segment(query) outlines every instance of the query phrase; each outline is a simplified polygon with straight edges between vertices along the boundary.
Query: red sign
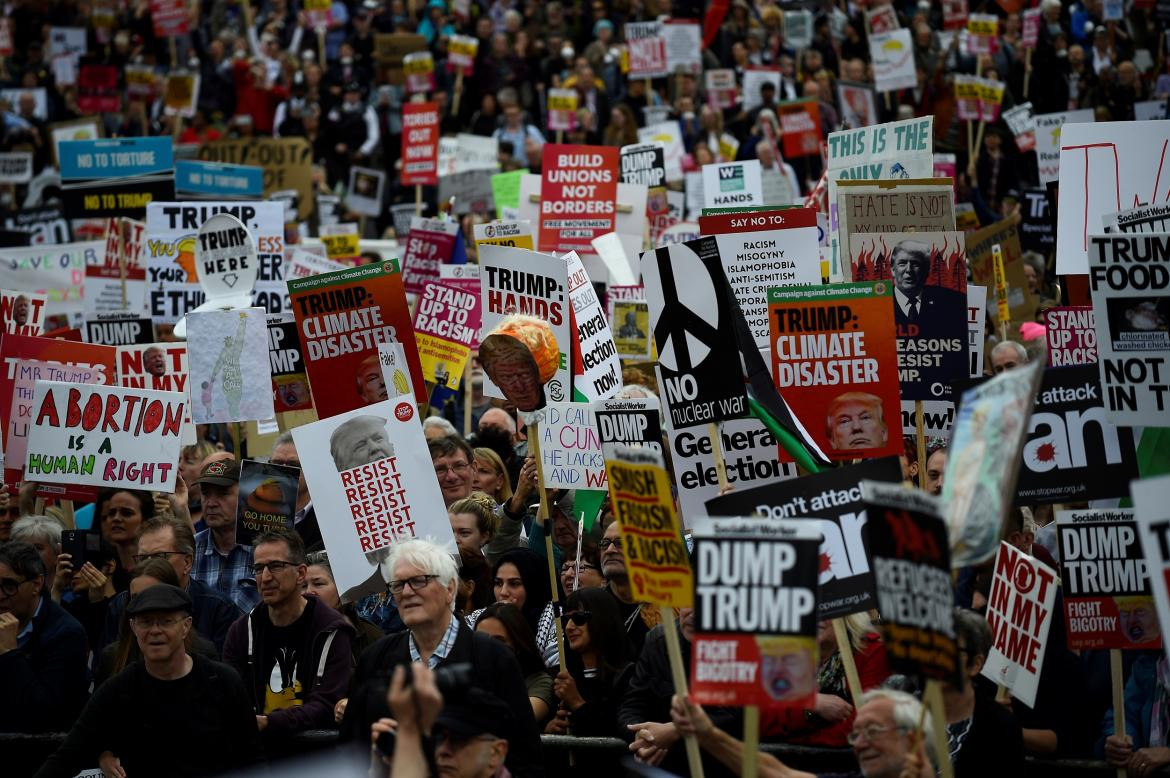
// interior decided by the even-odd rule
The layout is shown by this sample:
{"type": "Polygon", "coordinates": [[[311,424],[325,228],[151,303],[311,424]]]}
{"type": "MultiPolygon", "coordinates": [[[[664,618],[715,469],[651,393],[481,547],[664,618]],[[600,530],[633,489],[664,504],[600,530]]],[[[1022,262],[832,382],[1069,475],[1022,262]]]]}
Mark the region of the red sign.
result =
{"type": "Polygon", "coordinates": [[[590,241],[594,238],[614,231],[616,223],[617,175],[620,150],[616,147],[547,144],[543,147],[540,228],[540,251],[593,250],[590,241]]]}
{"type": "Polygon", "coordinates": [[[413,217],[407,239],[403,265],[403,280],[405,291],[410,294],[421,294],[428,282],[438,282],[440,277],[439,265],[450,261],[454,251],[457,232],[457,222],[413,217]]]}
{"type": "Polygon", "coordinates": [[[785,159],[819,154],[819,146],[821,139],[821,129],[819,111],[819,106],[816,100],[808,99],[781,104],[777,106],[783,141],[783,152],[785,159]]]}
{"type": "Polygon", "coordinates": [[[78,104],[83,112],[92,114],[117,112],[120,107],[120,96],[118,87],[119,71],[115,66],[105,65],[85,64],[80,67],[78,81],[78,104]]]}
{"type": "Polygon", "coordinates": [[[966,26],[968,13],[968,4],[967,0],[943,0],[942,4],[944,20],[944,29],[948,30],[955,29],[961,29],[966,26]]]}
{"type": "Polygon", "coordinates": [[[187,7],[187,3],[182,0],[150,0],[150,9],[154,35],[158,38],[176,37],[186,35],[189,31],[189,11],[187,7]]]}
{"type": "Polygon", "coordinates": [[[439,105],[433,103],[408,103],[403,106],[402,167],[401,182],[405,185],[437,185],[439,122],[439,105]]]}

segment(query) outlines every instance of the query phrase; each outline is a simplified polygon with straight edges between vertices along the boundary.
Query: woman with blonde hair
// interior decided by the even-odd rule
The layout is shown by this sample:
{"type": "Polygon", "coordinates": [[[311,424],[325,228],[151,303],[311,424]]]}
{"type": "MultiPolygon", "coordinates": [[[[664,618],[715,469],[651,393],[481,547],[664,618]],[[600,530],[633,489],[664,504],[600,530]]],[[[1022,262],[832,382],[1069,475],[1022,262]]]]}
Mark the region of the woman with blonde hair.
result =
{"type": "Polygon", "coordinates": [[[474,450],[473,477],[473,489],[486,493],[494,499],[497,504],[507,502],[512,496],[513,492],[506,467],[500,455],[491,448],[477,446],[474,450]]]}

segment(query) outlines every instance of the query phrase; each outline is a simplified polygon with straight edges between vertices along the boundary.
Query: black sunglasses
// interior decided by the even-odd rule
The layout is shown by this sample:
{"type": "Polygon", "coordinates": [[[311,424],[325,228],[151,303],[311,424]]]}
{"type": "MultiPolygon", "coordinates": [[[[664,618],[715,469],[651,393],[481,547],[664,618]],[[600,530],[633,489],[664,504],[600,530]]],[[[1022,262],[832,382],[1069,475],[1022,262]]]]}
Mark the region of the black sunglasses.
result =
{"type": "Polygon", "coordinates": [[[570,621],[577,626],[584,626],[590,621],[593,615],[591,611],[585,610],[581,610],[563,614],[561,618],[565,620],[566,624],[570,621]]]}

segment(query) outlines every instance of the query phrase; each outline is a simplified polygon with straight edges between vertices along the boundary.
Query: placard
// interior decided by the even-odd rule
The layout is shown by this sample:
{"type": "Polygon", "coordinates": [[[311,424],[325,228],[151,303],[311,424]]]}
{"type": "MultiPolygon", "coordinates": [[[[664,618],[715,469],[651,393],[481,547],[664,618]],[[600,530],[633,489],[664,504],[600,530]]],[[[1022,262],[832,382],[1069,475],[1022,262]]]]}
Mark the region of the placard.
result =
{"type": "Polygon", "coordinates": [[[651,449],[661,455],[663,451],[660,404],[656,398],[605,399],[592,403],[591,408],[603,453],[608,458],[613,458],[614,447],[618,444],[637,448],[643,447],[651,449]]]}
{"type": "Polygon", "coordinates": [[[307,220],[315,213],[316,203],[315,191],[312,181],[312,168],[313,152],[307,140],[301,137],[271,138],[256,137],[213,141],[199,145],[197,158],[201,160],[243,165],[258,165],[264,170],[264,197],[271,197],[277,192],[296,190],[296,215],[299,220],[307,220]]]}
{"type": "Polygon", "coordinates": [[[240,464],[239,483],[237,497],[237,513],[236,537],[238,544],[251,545],[254,537],[265,532],[282,529],[293,530],[301,468],[244,459],[240,464]]]}
{"type": "Polygon", "coordinates": [[[66,140],[58,144],[63,200],[66,213],[73,218],[124,216],[141,219],[149,202],[173,199],[174,187],[171,137],[122,138],[103,140],[66,140]]]}
{"type": "Polygon", "coordinates": [[[624,25],[624,36],[629,52],[629,65],[628,78],[633,79],[648,79],[666,76],[669,72],[666,43],[664,36],[664,25],[658,21],[628,23],[624,25]]]}
{"type": "MultiPolygon", "coordinates": [[[[1170,486],[1170,475],[1131,482],[1131,488],[1142,550],[1158,614],[1158,624],[1170,624],[1170,542],[1170,502],[1165,498],[1170,486]]],[[[1163,646],[1168,645],[1164,639],[1163,646]]]]}
{"type": "Polygon", "coordinates": [[[889,92],[904,89],[915,89],[917,82],[912,38],[910,29],[897,29],[891,31],[872,34],[869,38],[869,44],[874,76],[876,92],[889,92]]]}
{"type": "Polygon", "coordinates": [[[104,251],[104,241],[88,241],[54,245],[43,245],[26,248],[5,248],[0,257],[0,289],[46,295],[45,318],[66,317],[80,320],[83,311],[82,292],[87,264],[100,262],[104,251]]]}
{"type": "Polygon", "coordinates": [[[1078,110],[1035,115],[1036,150],[1038,166],[1039,183],[1042,187],[1059,179],[1061,135],[1064,124],[1083,123],[1094,122],[1094,111],[1087,108],[1078,110]]]}
{"type": "Polygon", "coordinates": [[[548,489],[577,489],[608,490],[605,462],[594,416],[590,405],[582,403],[554,403],[546,405],[537,425],[537,433],[540,437],[540,454],[542,461],[543,486],[548,489]]]}
{"type": "Polygon", "coordinates": [[[841,107],[842,127],[852,129],[862,128],[878,124],[878,116],[874,91],[871,86],[843,81],[837,81],[838,96],[841,107]]]}
{"type": "Polygon", "coordinates": [[[543,147],[539,235],[539,246],[542,251],[591,251],[591,239],[615,230],[617,205],[617,177],[619,149],[611,147],[547,144],[543,147]]]}
{"type": "Polygon", "coordinates": [[[1093,308],[1089,306],[1065,306],[1046,309],[1044,314],[1045,320],[1048,360],[1049,366],[1063,366],[1092,364],[1097,362],[1097,338],[1093,308]]]}
{"type": "Polygon", "coordinates": [[[234,196],[240,199],[256,199],[263,196],[264,170],[258,166],[226,164],[194,160],[179,159],[175,163],[175,187],[177,195],[219,200],[234,196]]]}
{"type": "Polygon", "coordinates": [[[472,345],[480,326],[480,294],[450,284],[438,282],[427,282],[423,286],[415,312],[413,326],[424,379],[436,384],[441,384],[452,390],[457,390],[463,378],[472,345]]]}
{"type": "Polygon", "coordinates": [[[252,308],[242,310],[194,312],[187,315],[188,345],[193,420],[198,424],[272,419],[274,413],[266,315],[262,309],[252,308]]]}
{"type": "Polygon", "coordinates": [[[622,388],[622,366],[610,325],[585,267],[576,252],[569,252],[565,257],[568,275],[568,293],[571,306],[571,320],[575,333],[573,356],[573,400],[590,402],[611,397],[622,388]]]}
{"type": "Polygon", "coordinates": [[[747,160],[739,162],[718,163],[703,166],[703,200],[705,208],[748,207],[765,205],[761,174],[761,166],[759,160],[747,160]]]}
{"type": "Polygon", "coordinates": [[[85,320],[84,338],[87,343],[114,346],[146,344],[155,342],[155,333],[152,320],[148,317],[138,317],[122,314],[101,314],[95,319],[85,320]]]}
{"type": "Polygon", "coordinates": [[[381,215],[381,205],[384,195],[386,176],[384,171],[364,167],[352,166],[349,172],[349,181],[345,201],[346,208],[355,213],[376,218],[381,215]]]}
{"type": "Polygon", "coordinates": [[[458,221],[443,219],[429,219],[416,216],[411,219],[410,231],[406,239],[406,246],[402,264],[403,270],[402,274],[404,287],[407,293],[415,295],[420,294],[427,283],[439,281],[439,265],[451,261],[459,229],[458,221]]]}
{"type": "Polygon", "coordinates": [[[182,393],[186,407],[184,421],[184,445],[195,444],[196,432],[190,410],[191,396],[189,380],[189,364],[187,344],[182,342],[160,343],[119,345],[117,351],[117,384],[124,387],[182,393]]]}
{"type": "Polygon", "coordinates": [[[46,311],[47,295],[5,289],[0,291],[0,333],[22,335],[40,335],[43,331],[46,311]]]}
{"type": "Polygon", "coordinates": [[[292,311],[281,314],[269,315],[266,320],[268,336],[269,359],[274,399],[274,408],[277,413],[305,410],[313,408],[305,363],[292,311]]]}

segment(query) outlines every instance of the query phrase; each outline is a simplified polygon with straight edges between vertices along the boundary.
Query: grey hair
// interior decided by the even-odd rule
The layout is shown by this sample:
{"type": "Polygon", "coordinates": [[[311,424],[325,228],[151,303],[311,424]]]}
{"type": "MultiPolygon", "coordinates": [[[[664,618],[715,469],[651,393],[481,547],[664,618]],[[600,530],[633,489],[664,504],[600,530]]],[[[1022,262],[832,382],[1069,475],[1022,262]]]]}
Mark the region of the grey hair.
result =
{"type": "Polygon", "coordinates": [[[433,428],[437,428],[443,431],[444,435],[457,435],[458,433],[455,427],[446,419],[440,416],[429,416],[423,420],[423,427],[424,431],[433,428]]]}
{"type": "Polygon", "coordinates": [[[932,717],[929,710],[922,716],[923,703],[910,693],[892,689],[876,688],[865,692],[861,697],[860,707],[877,700],[889,700],[893,706],[893,717],[895,726],[909,733],[915,731],[921,717],[923,738],[928,757],[937,769],[938,759],[934,746],[932,717]]]}
{"type": "Polygon", "coordinates": [[[285,445],[293,445],[295,448],[295,442],[291,430],[287,430],[280,433],[273,443],[272,449],[274,452],[276,448],[285,445]]]}
{"type": "Polygon", "coordinates": [[[25,515],[15,522],[11,528],[10,539],[14,541],[32,542],[36,539],[47,541],[50,546],[55,548],[60,544],[63,528],[60,522],[51,517],[42,515],[25,515]]]}
{"type": "MultiPolygon", "coordinates": [[[[429,575],[436,575],[441,586],[448,587],[458,580],[458,567],[452,555],[436,542],[423,539],[413,539],[392,545],[383,569],[393,575],[393,571],[400,562],[405,562],[429,575]]],[[[452,597],[451,610],[455,610],[455,599],[452,597]]]]}
{"type": "Polygon", "coordinates": [[[1017,357],[1023,362],[1029,362],[1029,354],[1026,348],[1016,341],[1006,340],[995,345],[992,350],[991,355],[994,360],[996,354],[1008,349],[1013,349],[1016,353],[1017,357]]]}

